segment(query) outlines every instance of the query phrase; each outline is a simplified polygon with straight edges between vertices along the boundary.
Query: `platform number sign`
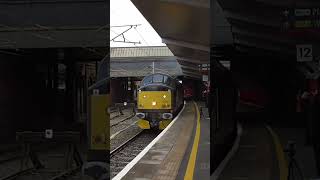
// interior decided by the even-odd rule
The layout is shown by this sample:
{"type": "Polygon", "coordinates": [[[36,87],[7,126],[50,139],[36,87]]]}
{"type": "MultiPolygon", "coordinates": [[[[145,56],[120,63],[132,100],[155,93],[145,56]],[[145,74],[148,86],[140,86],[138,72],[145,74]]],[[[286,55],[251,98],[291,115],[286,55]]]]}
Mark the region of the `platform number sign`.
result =
{"type": "Polygon", "coordinates": [[[204,75],[203,74],[202,79],[204,82],[208,82],[208,75],[204,75]]]}
{"type": "Polygon", "coordinates": [[[296,46],[297,52],[297,61],[300,62],[311,61],[313,60],[312,49],[312,45],[298,45],[296,46]]]}

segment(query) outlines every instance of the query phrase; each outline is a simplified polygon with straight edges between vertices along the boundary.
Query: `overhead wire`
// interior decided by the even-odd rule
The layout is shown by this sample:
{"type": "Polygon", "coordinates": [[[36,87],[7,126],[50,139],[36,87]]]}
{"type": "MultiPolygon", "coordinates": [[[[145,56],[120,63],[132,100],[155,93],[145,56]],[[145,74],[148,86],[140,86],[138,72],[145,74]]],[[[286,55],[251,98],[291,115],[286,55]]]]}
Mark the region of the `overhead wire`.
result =
{"type": "MultiPolygon", "coordinates": [[[[54,38],[48,35],[43,35],[39,33],[29,32],[31,31],[26,31],[25,29],[13,27],[7,25],[1,24],[0,26],[8,28],[10,28],[19,32],[25,32],[33,36],[38,38],[45,39],[52,41],[56,41],[55,42],[67,44],[74,43],[74,42],[62,40],[60,40],[56,38],[54,38]]],[[[80,48],[82,48],[94,53],[99,56],[104,57],[105,54],[102,54],[98,52],[92,48],[91,48],[81,45],[80,48]]],[[[53,30],[57,30],[55,28],[47,27],[49,26],[44,26],[37,24],[35,24],[35,27],[39,27],[37,28],[39,31],[39,28],[45,30],[47,31],[45,32],[49,32],[53,30]]],[[[96,32],[100,31],[104,28],[108,26],[106,25],[99,27],[96,32]]],[[[16,43],[17,42],[13,43],[16,44],[16,43]]],[[[34,30],[36,30],[35,28],[34,30]]],[[[91,42],[93,42],[92,40],[91,42]]]]}
{"type": "MultiPolygon", "coordinates": [[[[139,32],[137,29],[137,27],[134,28],[137,33],[141,39],[145,42],[145,43],[149,48],[149,44],[145,39],[139,32]]],[[[146,66],[151,69],[150,75],[151,74],[152,74],[153,71],[156,72],[155,70],[156,70],[154,62],[154,58],[153,60],[152,64],[153,62],[153,67],[150,68],[150,66],[146,66]]],[[[143,52],[149,57],[151,57],[149,50],[148,52],[142,51],[143,52]]],[[[142,47],[137,47],[140,48],[142,49],[142,47]]]]}
{"type": "MultiPolygon", "coordinates": [[[[110,28],[110,32],[111,31],[117,35],[121,35],[117,33],[110,28]]],[[[130,40],[126,38],[123,36],[124,39],[128,41],[130,41],[130,40]]]]}
{"type": "MultiPolygon", "coordinates": [[[[165,68],[163,68],[164,66],[163,67],[160,63],[157,69],[155,66],[155,70],[158,70],[160,72],[164,72],[168,74],[171,74],[170,71],[165,68]]],[[[145,40],[141,34],[137,29],[136,27],[135,29],[136,31],[143,41],[149,46],[149,43],[145,40]]],[[[150,54],[147,55],[150,56],[150,54]]]]}

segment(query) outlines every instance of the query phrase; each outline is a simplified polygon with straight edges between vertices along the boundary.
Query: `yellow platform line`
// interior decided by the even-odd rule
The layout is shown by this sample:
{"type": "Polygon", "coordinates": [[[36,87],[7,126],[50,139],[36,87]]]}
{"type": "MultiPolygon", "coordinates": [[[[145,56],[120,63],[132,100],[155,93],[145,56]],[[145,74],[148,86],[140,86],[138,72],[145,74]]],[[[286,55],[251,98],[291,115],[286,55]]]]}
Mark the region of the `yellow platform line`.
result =
{"type": "Polygon", "coordinates": [[[280,172],[280,180],[287,180],[288,174],[287,162],[285,156],[282,145],[281,144],[278,135],[274,132],[270,126],[266,125],[266,127],[271,135],[272,135],[273,141],[275,145],[277,157],[278,159],[278,164],[280,172]]]}
{"type": "Polygon", "coordinates": [[[197,154],[200,137],[200,113],[197,105],[194,101],[193,103],[194,103],[197,114],[197,123],[196,132],[193,144],[191,153],[189,159],[186,171],[184,178],[184,180],[192,180],[193,178],[195,166],[197,154]]]}

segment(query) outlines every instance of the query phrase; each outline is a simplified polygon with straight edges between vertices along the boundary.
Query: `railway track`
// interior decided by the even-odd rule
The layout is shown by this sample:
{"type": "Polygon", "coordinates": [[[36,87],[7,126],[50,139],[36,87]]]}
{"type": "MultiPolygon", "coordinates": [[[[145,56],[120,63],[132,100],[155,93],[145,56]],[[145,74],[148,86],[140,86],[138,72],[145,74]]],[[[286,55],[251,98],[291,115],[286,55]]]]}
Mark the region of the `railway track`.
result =
{"type": "Polygon", "coordinates": [[[123,108],[122,111],[122,115],[121,112],[120,113],[119,109],[111,109],[109,110],[110,116],[110,120],[114,120],[120,117],[126,117],[131,116],[136,114],[134,113],[132,108],[123,108]]]}
{"type": "Polygon", "coordinates": [[[49,179],[50,180],[60,180],[73,178],[77,173],[80,173],[81,169],[81,167],[79,166],[65,171],[64,171],[61,173],[49,179]]]}
{"type": "MultiPolygon", "coordinates": [[[[0,153],[0,169],[1,167],[1,166],[5,166],[9,163],[16,162],[14,161],[18,161],[21,162],[19,161],[27,156],[23,154],[21,146],[22,145],[18,146],[17,144],[16,148],[9,149],[0,153]]],[[[38,152],[42,152],[46,150],[47,149],[53,149],[57,147],[55,146],[45,146],[47,147],[39,146],[38,144],[37,148],[33,148],[38,152]]]]}
{"type": "Polygon", "coordinates": [[[112,139],[119,134],[123,133],[124,132],[129,128],[133,126],[137,126],[134,124],[136,123],[138,119],[135,116],[135,114],[131,114],[127,115],[122,117],[124,118],[119,118],[116,120],[111,120],[110,123],[110,134],[111,134],[110,138],[112,139]]]}
{"type": "Polygon", "coordinates": [[[122,149],[126,147],[129,143],[133,141],[145,131],[142,130],[136,134],[132,137],[123,143],[119,146],[114,149],[110,152],[110,158],[111,158],[121,151],[122,149]]]}
{"type": "Polygon", "coordinates": [[[5,158],[1,158],[0,160],[0,164],[4,164],[4,163],[16,160],[23,158],[23,155],[19,154],[15,155],[10,155],[9,157],[5,158]]]}
{"type": "Polygon", "coordinates": [[[115,176],[129,163],[157,136],[160,132],[161,131],[149,130],[142,130],[140,131],[117,147],[113,149],[110,153],[110,159],[111,179],[115,176]]]}
{"type": "Polygon", "coordinates": [[[43,180],[51,180],[78,179],[81,174],[81,166],[74,164],[68,169],[61,169],[61,165],[64,161],[65,157],[63,152],[60,152],[65,148],[61,147],[56,147],[48,146],[47,149],[42,147],[37,149],[40,156],[45,156],[46,158],[41,160],[44,166],[39,167],[33,166],[30,160],[31,157],[20,154],[22,153],[14,154],[9,154],[8,153],[9,157],[4,156],[4,158],[0,159],[0,167],[2,170],[2,174],[0,174],[0,180],[43,180]],[[56,152],[56,150],[58,154],[52,154],[52,152],[56,152]],[[60,168],[51,168],[55,166],[60,168]]]}
{"type": "Polygon", "coordinates": [[[124,121],[128,120],[134,117],[136,115],[132,113],[132,114],[125,116],[121,119],[114,123],[112,123],[110,124],[110,128],[111,128],[118,125],[124,121]]]}
{"type": "Polygon", "coordinates": [[[28,173],[30,173],[36,169],[34,168],[29,168],[22,170],[15,173],[9,175],[2,178],[0,178],[0,180],[12,180],[18,178],[18,177],[28,173]]]}
{"type": "MultiPolygon", "coordinates": [[[[78,174],[79,172],[80,174],[81,167],[79,166],[65,171],[55,173],[58,174],[51,177],[45,178],[43,178],[45,173],[38,170],[40,170],[41,169],[32,168],[28,168],[17,172],[9,175],[0,179],[1,180],[9,180],[28,179],[33,180],[35,177],[32,176],[41,176],[41,179],[52,180],[62,180],[69,179],[78,174]],[[25,178],[23,177],[28,176],[30,177],[25,178]]],[[[48,173],[51,174],[52,172],[48,173]]],[[[75,176],[74,178],[76,178],[75,176]]],[[[77,179],[79,179],[78,177],[77,179]]]]}
{"type": "Polygon", "coordinates": [[[114,112],[110,112],[110,118],[111,120],[116,118],[122,115],[117,111],[112,111],[114,112]]]}

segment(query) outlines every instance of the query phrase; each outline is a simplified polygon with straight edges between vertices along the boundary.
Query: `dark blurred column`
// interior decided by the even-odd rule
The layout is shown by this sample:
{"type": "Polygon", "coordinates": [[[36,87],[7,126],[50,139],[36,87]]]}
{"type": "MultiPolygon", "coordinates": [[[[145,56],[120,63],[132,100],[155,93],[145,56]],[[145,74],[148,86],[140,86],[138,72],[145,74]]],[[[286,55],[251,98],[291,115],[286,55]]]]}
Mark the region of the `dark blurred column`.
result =
{"type": "Polygon", "coordinates": [[[233,82],[232,75],[230,71],[222,67],[218,62],[214,62],[211,73],[212,73],[211,85],[212,101],[210,105],[212,110],[211,123],[211,141],[213,142],[211,145],[211,173],[215,170],[226,155],[233,143],[234,139],[236,135],[236,127],[237,121],[235,117],[237,93],[236,89],[233,82]]]}
{"type": "Polygon", "coordinates": [[[58,96],[58,78],[59,80],[58,75],[58,63],[56,63],[56,60],[53,64],[53,82],[52,99],[52,109],[53,117],[57,117],[58,111],[57,109],[58,105],[58,100],[57,102],[58,96]]]}
{"type": "Polygon", "coordinates": [[[86,63],[85,66],[85,70],[84,68],[85,72],[84,79],[84,83],[83,98],[83,105],[84,105],[83,109],[85,114],[87,113],[87,102],[88,104],[87,100],[88,92],[87,94],[88,88],[88,83],[89,85],[88,80],[88,74],[87,70],[88,72],[87,67],[88,67],[86,63]]]}
{"type": "Polygon", "coordinates": [[[58,63],[55,62],[53,66],[54,66],[53,69],[54,86],[55,94],[57,94],[58,90],[58,83],[59,85],[58,80],[59,80],[58,73],[58,63]]]}
{"type": "Polygon", "coordinates": [[[76,72],[76,67],[75,62],[71,59],[67,59],[66,66],[66,84],[65,103],[65,122],[68,123],[72,123],[75,119],[74,113],[75,111],[76,106],[75,106],[76,90],[75,82],[76,72]]]}

